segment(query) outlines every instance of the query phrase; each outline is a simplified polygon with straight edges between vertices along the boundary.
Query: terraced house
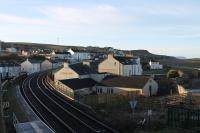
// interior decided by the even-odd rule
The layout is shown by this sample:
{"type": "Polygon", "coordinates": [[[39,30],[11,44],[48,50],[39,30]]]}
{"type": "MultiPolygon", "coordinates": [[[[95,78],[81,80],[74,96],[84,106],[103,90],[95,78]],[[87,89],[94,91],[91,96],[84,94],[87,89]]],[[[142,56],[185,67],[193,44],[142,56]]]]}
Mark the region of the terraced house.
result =
{"type": "Polygon", "coordinates": [[[134,76],[128,77],[120,76],[116,76],[110,75],[112,76],[107,76],[107,77],[103,79],[103,81],[96,85],[93,89],[97,94],[115,94],[130,95],[130,94],[139,96],[141,95],[146,96],[150,96],[157,95],[158,89],[158,84],[155,80],[150,77],[144,76],[134,76]]]}
{"type": "Polygon", "coordinates": [[[41,70],[43,71],[56,68],[63,66],[61,65],[63,64],[55,60],[49,60],[48,59],[44,60],[41,64],[41,70]]]}
{"type": "Polygon", "coordinates": [[[98,82],[102,80],[107,74],[105,73],[99,73],[94,70],[92,70],[89,64],[85,64],[84,62],[80,63],[72,64],[71,65],[68,63],[64,63],[64,64],[63,68],[59,70],[54,73],[54,80],[56,81],[61,80],[80,78],[79,79],[91,78],[98,82]]]}
{"type": "Polygon", "coordinates": [[[41,70],[41,65],[42,61],[37,60],[33,60],[27,59],[27,60],[21,63],[21,71],[23,72],[27,72],[25,73],[31,74],[36,72],[40,72],[41,70]]]}
{"type": "Polygon", "coordinates": [[[15,77],[20,75],[21,71],[21,66],[18,64],[12,61],[1,61],[0,64],[0,73],[1,79],[10,78],[15,77]]]}
{"type": "Polygon", "coordinates": [[[106,72],[116,75],[126,76],[137,75],[142,75],[143,70],[142,69],[142,65],[140,63],[140,58],[138,57],[126,57],[118,56],[114,56],[111,54],[109,54],[107,58],[108,59],[106,59],[99,64],[98,69],[99,72],[106,72]]]}

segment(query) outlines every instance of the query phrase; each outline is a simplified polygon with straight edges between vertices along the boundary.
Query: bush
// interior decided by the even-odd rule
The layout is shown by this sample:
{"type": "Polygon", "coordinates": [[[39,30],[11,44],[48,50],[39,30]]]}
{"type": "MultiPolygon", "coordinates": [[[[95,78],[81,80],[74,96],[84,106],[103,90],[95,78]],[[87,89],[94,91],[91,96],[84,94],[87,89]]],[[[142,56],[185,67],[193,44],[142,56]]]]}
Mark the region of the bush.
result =
{"type": "Polygon", "coordinates": [[[179,72],[176,70],[170,70],[167,74],[167,78],[175,78],[180,77],[179,72]]]}

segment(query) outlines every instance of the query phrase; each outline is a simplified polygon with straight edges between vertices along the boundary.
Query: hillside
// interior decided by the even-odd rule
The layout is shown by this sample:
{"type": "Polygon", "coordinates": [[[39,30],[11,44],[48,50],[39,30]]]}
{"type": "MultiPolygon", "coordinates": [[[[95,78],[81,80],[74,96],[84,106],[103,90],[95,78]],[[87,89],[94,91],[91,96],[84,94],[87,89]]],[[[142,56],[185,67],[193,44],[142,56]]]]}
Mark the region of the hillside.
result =
{"type": "MultiPolygon", "coordinates": [[[[67,50],[65,49],[71,48],[75,50],[78,50],[92,52],[97,52],[104,53],[108,52],[106,48],[99,47],[87,46],[89,47],[75,46],[65,46],[61,45],[45,44],[36,43],[18,42],[2,42],[2,49],[4,49],[10,47],[14,47],[21,50],[25,50],[34,49],[32,50],[41,49],[48,49],[60,51],[67,50]]],[[[147,62],[152,59],[155,60],[159,61],[164,64],[171,64],[175,65],[176,64],[185,63],[185,60],[178,59],[174,57],[170,56],[163,55],[159,55],[153,54],[146,50],[129,50],[131,51],[124,50],[123,52],[126,54],[130,54],[135,56],[139,56],[141,58],[142,62],[147,62]]]]}

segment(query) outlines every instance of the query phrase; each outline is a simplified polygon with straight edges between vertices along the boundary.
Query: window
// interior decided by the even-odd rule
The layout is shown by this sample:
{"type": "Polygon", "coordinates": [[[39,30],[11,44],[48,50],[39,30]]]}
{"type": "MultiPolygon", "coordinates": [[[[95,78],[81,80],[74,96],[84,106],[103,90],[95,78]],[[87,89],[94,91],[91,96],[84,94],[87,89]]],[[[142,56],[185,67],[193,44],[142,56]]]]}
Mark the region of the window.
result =
{"type": "Polygon", "coordinates": [[[100,92],[102,95],[102,88],[100,88],[100,92]]]}
{"type": "Polygon", "coordinates": [[[113,89],[111,89],[111,94],[113,94],[113,89]]]}
{"type": "Polygon", "coordinates": [[[96,92],[99,94],[103,93],[102,92],[102,88],[96,88],[96,92]]]}
{"type": "Polygon", "coordinates": [[[149,96],[152,96],[152,86],[150,84],[149,89],[149,96]]]}
{"type": "Polygon", "coordinates": [[[113,89],[109,88],[107,88],[107,94],[113,94],[113,89]]]}
{"type": "Polygon", "coordinates": [[[132,71],[130,69],[129,72],[129,76],[132,75],[132,71]]]}

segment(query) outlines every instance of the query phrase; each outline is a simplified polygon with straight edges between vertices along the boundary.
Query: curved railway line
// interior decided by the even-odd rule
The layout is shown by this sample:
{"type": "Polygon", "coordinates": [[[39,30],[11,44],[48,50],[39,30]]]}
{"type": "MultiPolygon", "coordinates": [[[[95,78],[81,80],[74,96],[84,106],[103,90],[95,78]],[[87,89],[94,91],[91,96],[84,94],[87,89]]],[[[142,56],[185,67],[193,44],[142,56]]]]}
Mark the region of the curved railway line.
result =
{"type": "Polygon", "coordinates": [[[22,94],[25,98],[28,103],[39,117],[50,127],[56,132],[61,133],[66,133],[70,132],[75,133],[93,133],[91,132],[98,133],[116,133],[118,132],[105,124],[101,122],[92,116],[89,115],[80,109],[73,105],[73,103],[67,100],[55,93],[49,83],[47,82],[45,76],[46,78],[47,73],[40,73],[42,74],[37,73],[37,74],[30,75],[24,82],[21,90],[22,94]]]}

